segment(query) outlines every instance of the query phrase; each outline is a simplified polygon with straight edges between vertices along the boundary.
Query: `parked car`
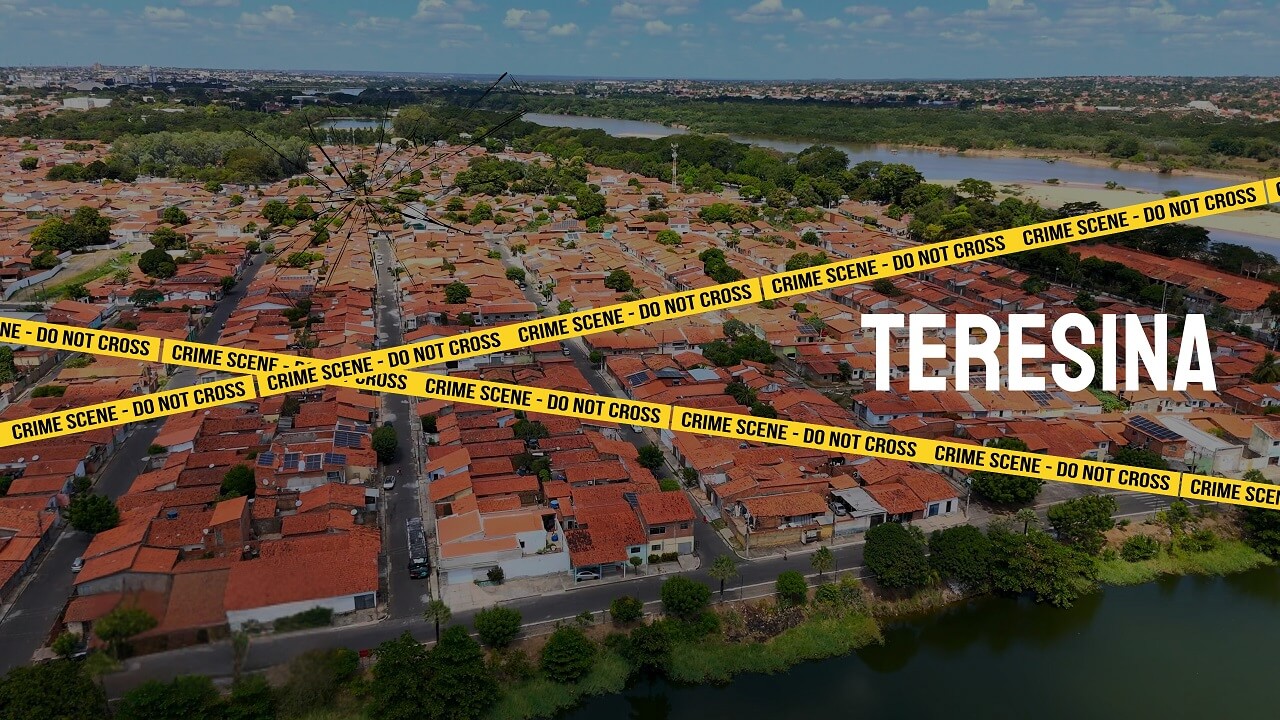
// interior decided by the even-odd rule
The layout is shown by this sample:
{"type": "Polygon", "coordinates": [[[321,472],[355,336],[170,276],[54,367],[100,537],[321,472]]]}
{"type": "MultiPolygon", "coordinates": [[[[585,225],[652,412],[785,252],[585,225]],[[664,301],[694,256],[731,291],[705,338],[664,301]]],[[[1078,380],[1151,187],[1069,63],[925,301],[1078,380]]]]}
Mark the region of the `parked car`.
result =
{"type": "Polygon", "coordinates": [[[569,346],[565,342],[561,342],[562,355],[567,356],[571,355],[569,346]]]}
{"type": "Polygon", "coordinates": [[[837,503],[831,503],[831,509],[835,515],[843,517],[848,515],[848,511],[843,504],[837,503]]]}
{"type": "Polygon", "coordinates": [[[644,432],[644,427],[636,425],[630,425],[631,428],[634,433],[640,434],[644,432]]]}
{"type": "Polygon", "coordinates": [[[73,560],[71,568],[72,572],[76,573],[80,572],[83,568],[85,563],[83,557],[78,557],[73,560]]]}
{"type": "Polygon", "coordinates": [[[600,574],[594,571],[586,570],[579,570],[575,575],[575,581],[578,582],[600,579],[600,574]]]}
{"type": "Polygon", "coordinates": [[[387,476],[384,480],[382,486],[384,490],[390,490],[395,488],[396,482],[397,477],[393,475],[391,476],[387,476]]]}

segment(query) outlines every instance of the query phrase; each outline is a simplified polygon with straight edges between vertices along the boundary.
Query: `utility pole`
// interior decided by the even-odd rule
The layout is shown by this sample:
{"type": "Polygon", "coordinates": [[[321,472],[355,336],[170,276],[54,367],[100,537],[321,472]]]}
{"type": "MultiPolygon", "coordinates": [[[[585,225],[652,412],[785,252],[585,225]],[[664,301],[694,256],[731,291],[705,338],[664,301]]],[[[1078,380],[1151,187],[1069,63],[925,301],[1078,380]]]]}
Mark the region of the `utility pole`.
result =
{"type": "Polygon", "coordinates": [[[678,143],[673,142],[671,145],[672,167],[672,172],[670,188],[673,193],[677,191],[677,171],[678,143]]]}

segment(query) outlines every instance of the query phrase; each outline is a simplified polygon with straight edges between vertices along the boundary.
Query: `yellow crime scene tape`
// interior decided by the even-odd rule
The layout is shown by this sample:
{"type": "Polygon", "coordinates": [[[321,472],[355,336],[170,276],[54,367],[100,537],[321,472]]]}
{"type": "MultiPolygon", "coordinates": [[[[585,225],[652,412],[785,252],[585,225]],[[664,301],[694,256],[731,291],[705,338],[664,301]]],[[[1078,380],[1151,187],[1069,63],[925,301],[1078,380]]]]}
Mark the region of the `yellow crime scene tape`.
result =
{"type": "Polygon", "coordinates": [[[327,384],[588,419],[595,419],[772,444],[787,445],[971,470],[987,470],[1079,484],[1280,509],[1280,488],[1232,479],[1127,467],[1098,462],[839,428],[413,372],[407,369],[441,362],[747,304],[766,299],[833,288],[877,277],[886,277],[1096,237],[1269,203],[1267,184],[1273,184],[1280,198],[1278,178],[920,247],[623,304],[553,318],[522,323],[450,339],[381,350],[328,361],[111,332],[74,329],[31,321],[0,321],[0,340],[247,374],[240,377],[152,395],[0,423],[0,446],[164,416],[327,384]]]}

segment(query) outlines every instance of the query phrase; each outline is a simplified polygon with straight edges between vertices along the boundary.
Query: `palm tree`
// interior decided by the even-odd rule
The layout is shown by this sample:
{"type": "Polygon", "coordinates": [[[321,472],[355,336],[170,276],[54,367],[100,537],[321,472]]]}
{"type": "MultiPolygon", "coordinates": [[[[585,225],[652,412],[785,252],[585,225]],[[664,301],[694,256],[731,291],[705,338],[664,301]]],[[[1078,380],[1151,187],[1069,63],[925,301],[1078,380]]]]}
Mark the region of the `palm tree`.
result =
{"type": "Polygon", "coordinates": [[[738,575],[738,569],[736,561],[730,556],[726,554],[722,554],[715,559],[709,570],[710,576],[720,581],[720,593],[722,599],[723,597],[726,579],[727,580],[738,575]]]}
{"type": "Polygon", "coordinates": [[[819,573],[820,580],[825,573],[835,568],[835,557],[831,550],[827,547],[823,545],[811,558],[811,565],[813,569],[819,573]]]}
{"type": "Polygon", "coordinates": [[[429,602],[424,613],[424,619],[434,623],[436,641],[439,642],[440,636],[440,628],[442,624],[447,624],[451,620],[452,614],[451,610],[443,600],[435,599],[429,602]]]}
{"type": "Polygon", "coordinates": [[[1271,384],[1280,382],[1280,364],[1276,363],[1278,359],[1277,354],[1267,351],[1262,359],[1253,369],[1251,373],[1251,380],[1257,383],[1271,384]]]}
{"type": "Polygon", "coordinates": [[[1015,521],[1023,523],[1024,529],[1024,535],[1028,534],[1030,526],[1039,524],[1039,518],[1034,509],[1030,508],[1024,508],[1016,512],[1014,516],[1015,521]]]}

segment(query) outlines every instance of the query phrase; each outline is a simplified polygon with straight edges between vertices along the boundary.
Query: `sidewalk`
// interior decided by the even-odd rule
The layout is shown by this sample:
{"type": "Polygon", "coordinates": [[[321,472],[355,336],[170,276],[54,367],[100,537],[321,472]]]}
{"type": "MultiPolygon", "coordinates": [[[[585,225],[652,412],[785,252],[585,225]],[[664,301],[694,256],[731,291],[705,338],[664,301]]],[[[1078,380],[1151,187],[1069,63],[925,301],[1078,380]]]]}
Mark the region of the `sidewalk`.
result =
{"type": "Polygon", "coordinates": [[[697,570],[701,565],[700,559],[693,554],[681,556],[677,562],[669,562],[643,568],[637,571],[628,567],[625,574],[578,582],[567,573],[508,580],[499,585],[479,585],[473,582],[450,584],[443,587],[443,600],[455,614],[469,610],[478,609],[531,597],[544,597],[607,585],[627,582],[697,570]]]}

